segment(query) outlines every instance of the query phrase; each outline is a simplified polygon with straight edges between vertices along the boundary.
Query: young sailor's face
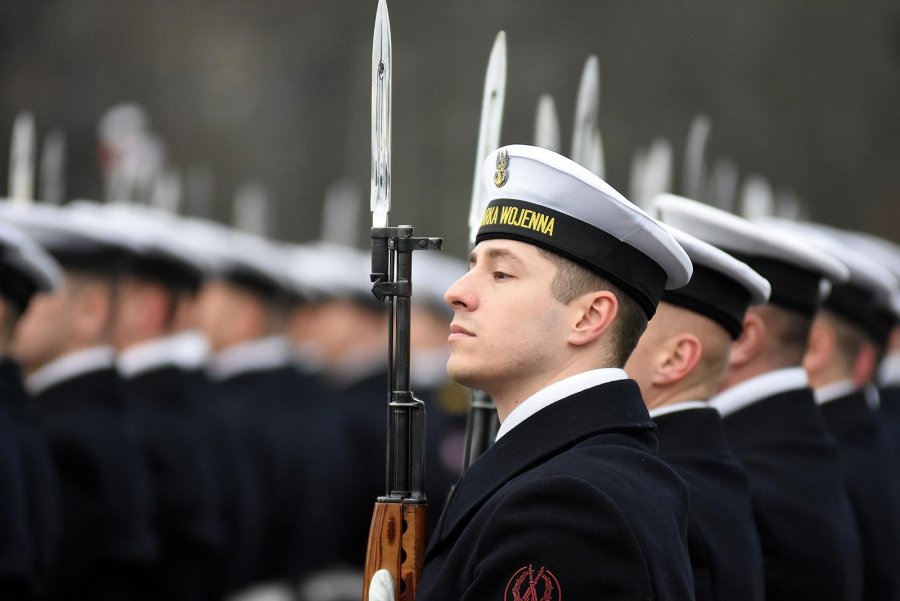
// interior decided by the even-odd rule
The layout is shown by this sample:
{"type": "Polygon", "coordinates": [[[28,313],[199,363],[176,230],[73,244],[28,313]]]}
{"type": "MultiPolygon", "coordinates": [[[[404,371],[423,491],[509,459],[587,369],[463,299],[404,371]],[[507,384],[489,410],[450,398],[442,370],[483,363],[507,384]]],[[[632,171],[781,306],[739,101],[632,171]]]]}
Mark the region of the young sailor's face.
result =
{"type": "Polygon", "coordinates": [[[535,246],[516,241],[502,239],[485,241],[477,245],[470,257],[470,270],[447,290],[444,298],[454,311],[448,340],[452,349],[447,371],[455,380],[467,386],[480,388],[493,394],[511,387],[528,387],[541,382],[564,354],[567,317],[565,306],[553,297],[550,287],[557,269],[535,246]]]}

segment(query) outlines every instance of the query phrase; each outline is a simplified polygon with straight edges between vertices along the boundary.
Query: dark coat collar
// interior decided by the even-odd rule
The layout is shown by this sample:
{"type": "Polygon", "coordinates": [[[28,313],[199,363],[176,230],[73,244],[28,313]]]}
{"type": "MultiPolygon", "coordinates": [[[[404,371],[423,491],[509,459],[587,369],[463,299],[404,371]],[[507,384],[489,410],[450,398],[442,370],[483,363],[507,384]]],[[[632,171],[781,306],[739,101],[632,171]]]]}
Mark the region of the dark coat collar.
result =
{"type": "Polygon", "coordinates": [[[660,457],[678,454],[687,454],[718,455],[724,453],[731,454],[720,415],[717,410],[710,408],[696,408],[664,414],[654,419],[657,425],[656,435],[659,442],[660,457]]]}
{"type": "Polygon", "coordinates": [[[489,497],[502,486],[523,472],[558,454],[561,450],[594,435],[605,432],[650,431],[655,428],[644,405],[639,389],[633,380],[620,380],[593,387],[556,402],[528,418],[496,442],[471,466],[458,483],[435,531],[438,536],[445,536],[454,530],[489,497]]]}

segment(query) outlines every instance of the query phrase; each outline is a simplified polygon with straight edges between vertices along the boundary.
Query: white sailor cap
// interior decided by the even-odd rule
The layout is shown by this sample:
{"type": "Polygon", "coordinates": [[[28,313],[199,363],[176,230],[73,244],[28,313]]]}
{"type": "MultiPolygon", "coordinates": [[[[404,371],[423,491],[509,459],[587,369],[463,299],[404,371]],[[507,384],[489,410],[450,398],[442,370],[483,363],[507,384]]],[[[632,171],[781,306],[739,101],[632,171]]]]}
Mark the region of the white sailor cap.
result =
{"type": "Polygon", "coordinates": [[[412,302],[429,308],[440,313],[452,314],[452,310],[444,300],[444,294],[450,286],[466,273],[467,265],[464,261],[456,257],[441,252],[428,251],[424,252],[414,252],[412,258],[412,302]]]}
{"type": "Polygon", "coordinates": [[[585,266],[620,286],[638,302],[648,316],[652,316],[664,290],[683,287],[690,279],[692,268],[688,256],[672,237],[657,222],[590,171],[571,160],[546,149],[522,145],[502,147],[488,156],[483,167],[483,181],[488,190],[488,202],[475,242],[497,238],[513,239],[545,248],[585,266]]]}
{"type": "Polygon", "coordinates": [[[114,274],[119,270],[128,248],[127,236],[113,228],[103,219],[86,212],[74,212],[65,208],[47,205],[24,205],[5,203],[0,205],[0,220],[15,225],[50,253],[64,269],[84,271],[103,274],[114,274]]]}
{"type": "Polygon", "coordinates": [[[77,200],[66,205],[66,210],[77,216],[86,215],[89,219],[99,220],[121,238],[120,242],[129,251],[121,267],[123,272],[159,282],[175,289],[192,291],[197,289],[207,268],[200,257],[186,242],[191,237],[180,235],[178,218],[154,207],[118,202],[102,204],[93,201],[77,200]]]}
{"type": "Polygon", "coordinates": [[[9,223],[0,223],[0,295],[16,306],[23,313],[33,295],[38,292],[49,292],[58,286],[62,277],[59,266],[51,256],[19,229],[9,223]]]}
{"type": "Polygon", "coordinates": [[[669,194],[663,194],[654,199],[654,208],[661,220],[723,250],[748,265],[769,281],[771,288],[769,302],[795,311],[809,317],[814,315],[821,301],[821,288],[823,279],[833,283],[841,283],[847,280],[849,274],[845,266],[825,252],[801,243],[781,233],[702,203],[669,194]]]}
{"type": "Polygon", "coordinates": [[[889,327],[885,325],[883,312],[891,303],[892,295],[897,288],[897,281],[891,272],[855,247],[846,233],[826,225],[769,218],[760,223],[778,229],[829,254],[843,263],[849,270],[848,281],[833,287],[823,306],[827,309],[859,327],[880,344],[886,343],[889,327]]]}
{"type": "Polygon", "coordinates": [[[365,305],[381,305],[372,293],[369,275],[371,270],[369,253],[344,245],[327,242],[317,242],[309,244],[289,246],[286,264],[286,276],[298,295],[314,302],[338,298],[350,299],[365,305]]]}
{"type": "MultiPolygon", "coordinates": [[[[841,231],[842,236],[851,247],[868,257],[874,262],[888,269],[894,277],[900,287],[900,246],[888,240],[867,233],[851,231],[841,231]]],[[[888,331],[900,322],[900,289],[895,289],[889,300],[880,311],[884,330],[888,331]]]]}
{"type": "Polygon", "coordinates": [[[689,283],[682,288],[664,292],[661,301],[704,315],[722,326],[735,339],[740,336],[743,328],[743,319],[748,306],[766,303],[772,288],[767,280],[747,265],[721,250],[693,236],[664,223],[666,229],[687,253],[694,266],[693,274],[689,283]]]}
{"type": "Polygon", "coordinates": [[[269,300],[278,300],[290,295],[291,291],[283,272],[284,255],[277,243],[255,235],[235,230],[219,223],[199,218],[180,218],[178,224],[178,234],[185,237],[184,243],[189,243],[190,251],[198,263],[203,265],[206,273],[210,278],[219,279],[241,287],[269,300]]]}

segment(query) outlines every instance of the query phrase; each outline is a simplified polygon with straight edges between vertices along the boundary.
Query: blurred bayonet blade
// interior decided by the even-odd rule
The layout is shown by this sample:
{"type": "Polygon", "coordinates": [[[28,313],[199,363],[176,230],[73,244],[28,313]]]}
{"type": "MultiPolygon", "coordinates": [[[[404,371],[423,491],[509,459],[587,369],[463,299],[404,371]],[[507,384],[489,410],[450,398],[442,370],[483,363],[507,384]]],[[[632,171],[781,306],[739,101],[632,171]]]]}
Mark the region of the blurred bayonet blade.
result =
{"type": "Polygon", "coordinates": [[[469,219],[470,246],[474,246],[476,234],[483,214],[486,196],[486,192],[481,180],[481,168],[485,157],[499,146],[505,96],[507,63],[506,35],[503,30],[497,33],[491,52],[485,78],[476,155],[469,219]]]}
{"type": "Polygon", "coordinates": [[[805,219],[807,215],[802,202],[796,192],[788,188],[779,188],[775,194],[775,205],[774,210],[777,217],[794,221],[800,221],[805,219]]]}
{"type": "Polygon", "coordinates": [[[35,149],[35,132],[34,119],[30,112],[22,112],[15,118],[11,146],[9,180],[9,198],[18,203],[29,203],[33,198],[35,149]]]}
{"type": "Polygon", "coordinates": [[[264,186],[258,182],[248,181],[241,184],[237,189],[235,193],[233,208],[233,226],[238,230],[261,237],[269,237],[271,228],[270,209],[269,197],[264,186]]]}
{"type": "Polygon", "coordinates": [[[741,212],[742,216],[750,220],[757,220],[761,218],[773,216],[774,210],[773,194],[771,186],[766,178],[758,175],[749,175],[743,186],[741,212]]]}
{"type": "Polygon", "coordinates": [[[320,240],[352,248],[357,245],[358,228],[361,205],[361,192],[358,187],[348,180],[341,179],[331,184],[326,191],[322,214],[321,231],[320,240]]]}
{"type": "Polygon", "coordinates": [[[66,139],[63,131],[55,130],[46,135],[41,153],[39,198],[48,204],[61,205],[65,200],[65,165],[66,139]]]}
{"type": "Polygon", "coordinates": [[[728,159],[717,159],[713,165],[708,192],[709,200],[715,207],[728,212],[734,212],[736,208],[739,178],[739,173],[736,165],[728,159]]]}
{"type": "Polygon", "coordinates": [[[379,0],[375,22],[372,59],[372,141],[372,163],[370,200],[373,227],[387,227],[391,199],[391,143],[392,57],[391,34],[386,0],[379,0]]]}
{"type": "Polygon", "coordinates": [[[571,159],[586,167],[591,164],[594,141],[598,127],[599,95],[599,61],[596,55],[591,55],[587,59],[583,69],[575,109],[575,118],[573,130],[571,159]]]}
{"type": "Polygon", "coordinates": [[[647,154],[644,173],[644,180],[645,207],[652,203],[653,199],[660,194],[671,192],[673,154],[671,142],[664,138],[658,138],[653,141],[647,154]]]}
{"type": "Polygon", "coordinates": [[[647,201],[645,189],[647,157],[648,152],[642,148],[638,148],[634,152],[631,163],[631,167],[629,181],[629,193],[628,198],[635,204],[641,207],[645,207],[647,201]]]}
{"type": "Polygon", "coordinates": [[[558,116],[554,99],[551,94],[543,94],[539,99],[536,113],[535,124],[535,145],[558,153],[560,150],[560,136],[558,116]]]}
{"type": "Polygon", "coordinates": [[[692,122],[686,140],[682,189],[684,195],[689,198],[699,200],[705,200],[705,184],[707,180],[706,148],[711,126],[711,120],[705,115],[697,115],[692,122]]]}
{"type": "Polygon", "coordinates": [[[152,183],[149,200],[149,205],[156,207],[170,214],[178,214],[181,208],[183,191],[182,180],[180,173],[176,169],[170,168],[161,171],[157,173],[152,183]]]}
{"type": "Polygon", "coordinates": [[[591,141],[590,155],[585,166],[591,171],[603,179],[605,177],[604,154],[601,135],[599,127],[594,131],[591,141]]]}

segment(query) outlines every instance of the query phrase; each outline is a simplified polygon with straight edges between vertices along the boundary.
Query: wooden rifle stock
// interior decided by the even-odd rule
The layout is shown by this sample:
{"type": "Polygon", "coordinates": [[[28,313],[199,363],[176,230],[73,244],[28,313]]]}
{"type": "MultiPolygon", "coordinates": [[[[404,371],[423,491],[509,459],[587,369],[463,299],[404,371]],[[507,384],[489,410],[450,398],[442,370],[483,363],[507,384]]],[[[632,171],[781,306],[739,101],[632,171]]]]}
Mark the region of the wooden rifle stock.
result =
{"type": "Polygon", "coordinates": [[[407,503],[402,500],[378,500],[375,505],[369,535],[365,569],[363,601],[368,601],[368,587],[373,575],[379,570],[386,569],[393,575],[397,601],[414,601],[423,564],[427,531],[427,505],[423,503],[407,503]]]}

